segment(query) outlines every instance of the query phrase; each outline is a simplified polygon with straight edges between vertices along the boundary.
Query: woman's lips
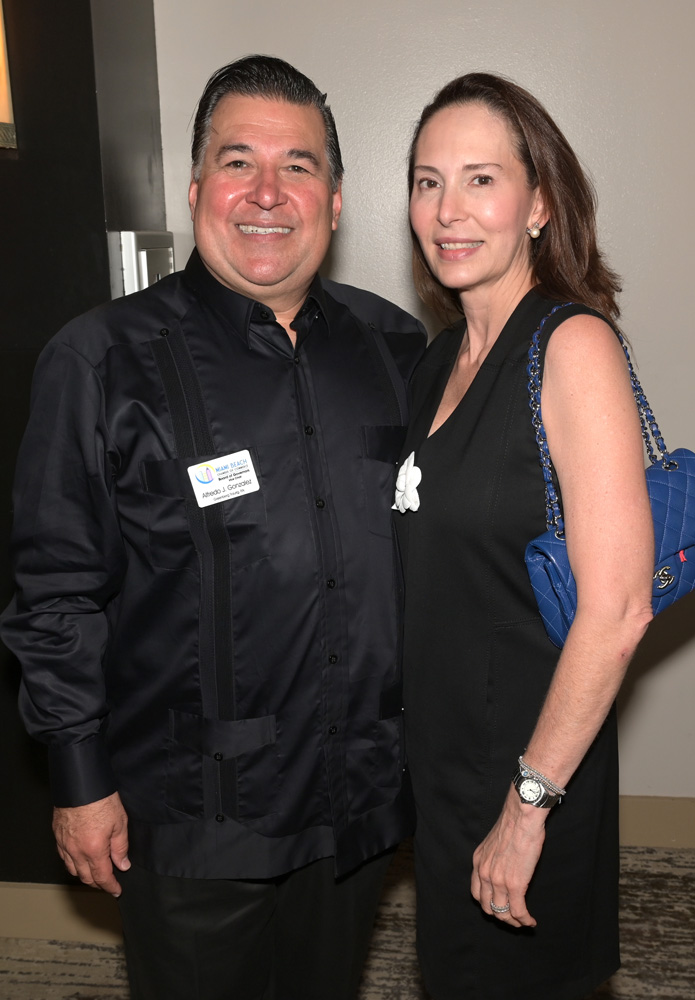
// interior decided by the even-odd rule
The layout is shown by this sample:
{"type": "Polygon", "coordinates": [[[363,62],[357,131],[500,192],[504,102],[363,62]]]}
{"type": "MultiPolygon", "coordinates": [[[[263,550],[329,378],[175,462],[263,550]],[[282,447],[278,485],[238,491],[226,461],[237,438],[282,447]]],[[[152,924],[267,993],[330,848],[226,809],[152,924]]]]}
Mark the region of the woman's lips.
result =
{"type": "Polygon", "coordinates": [[[437,241],[437,245],[442,249],[449,250],[474,249],[481,245],[483,241],[437,241]]]}

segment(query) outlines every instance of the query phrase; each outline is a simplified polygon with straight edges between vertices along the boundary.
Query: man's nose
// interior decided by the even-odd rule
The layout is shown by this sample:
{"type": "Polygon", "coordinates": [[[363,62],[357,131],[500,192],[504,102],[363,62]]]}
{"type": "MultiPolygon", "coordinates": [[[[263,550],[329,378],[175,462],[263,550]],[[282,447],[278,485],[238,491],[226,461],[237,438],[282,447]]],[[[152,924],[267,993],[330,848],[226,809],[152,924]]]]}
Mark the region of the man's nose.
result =
{"type": "Polygon", "coordinates": [[[278,205],[283,204],[286,198],[281,181],[276,171],[272,169],[260,171],[247,195],[247,200],[261,207],[265,210],[269,210],[278,205]]]}

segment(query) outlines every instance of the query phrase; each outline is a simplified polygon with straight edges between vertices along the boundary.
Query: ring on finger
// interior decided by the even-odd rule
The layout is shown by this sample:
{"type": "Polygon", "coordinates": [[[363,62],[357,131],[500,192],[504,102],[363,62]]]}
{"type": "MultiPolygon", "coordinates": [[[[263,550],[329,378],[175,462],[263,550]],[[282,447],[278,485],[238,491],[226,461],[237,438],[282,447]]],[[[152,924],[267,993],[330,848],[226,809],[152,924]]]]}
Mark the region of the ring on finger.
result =
{"type": "Polygon", "coordinates": [[[510,904],[508,899],[507,903],[503,906],[499,906],[494,903],[491,898],[490,907],[494,914],[502,914],[506,913],[510,911],[510,904]]]}

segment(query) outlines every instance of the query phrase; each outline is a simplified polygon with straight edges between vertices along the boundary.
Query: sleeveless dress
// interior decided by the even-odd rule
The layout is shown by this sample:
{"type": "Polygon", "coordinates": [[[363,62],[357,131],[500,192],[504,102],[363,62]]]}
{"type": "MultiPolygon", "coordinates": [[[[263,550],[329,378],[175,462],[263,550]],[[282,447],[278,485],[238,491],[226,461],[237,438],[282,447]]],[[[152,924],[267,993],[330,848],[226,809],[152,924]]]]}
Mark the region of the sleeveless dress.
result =
{"type": "MultiPolygon", "coordinates": [[[[527,394],[527,352],[534,332],[555,303],[533,290],[521,300],[455,411],[433,435],[427,437],[466,329],[464,320],[439,334],[417,368],[413,383],[413,415],[402,457],[413,452],[422,474],[419,510],[394,515],[405,568],[406,592],[404,659],[406,742],[417,808],[416,857],[418,951],[426,987],[435,1000],[580,1000],[619,967],[617,900],[619,864],[617,822],[618,789],[616,723],[613,711],[569,784],[567,798],[549,813],[543,851],[527,895],[528,910],[539,922],[535,929],[513,929],[486,915],[470,894],[472,854],[496,821],[508,791],[513,771],[531,736],[559,656],[545,632],[524,565],[526,543],[545,529],[544,491],[527,394]]],[[[569,316],[594,311],[573,305],[546,322],[544,344],[554,329],[569,316]]]]}

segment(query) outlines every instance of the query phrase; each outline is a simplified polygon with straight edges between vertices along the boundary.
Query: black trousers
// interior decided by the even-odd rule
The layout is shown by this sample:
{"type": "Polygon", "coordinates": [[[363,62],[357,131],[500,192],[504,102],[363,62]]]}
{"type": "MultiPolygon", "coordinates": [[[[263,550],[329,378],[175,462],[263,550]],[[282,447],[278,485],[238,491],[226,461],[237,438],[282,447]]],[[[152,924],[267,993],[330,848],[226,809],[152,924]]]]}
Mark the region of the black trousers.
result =
{"type": "Polygon", "coordinates": [[[354,1000],[366,955],[381,887],[394,852],[389,850],[338,881],[333,876],[333,858],[319,860],[294,872],[271,880],[203,880],[161,876],[135,866],[118,876],[123,888],[119,903],[123,925],[127,966],[132,1000],[354,1000]]]}

